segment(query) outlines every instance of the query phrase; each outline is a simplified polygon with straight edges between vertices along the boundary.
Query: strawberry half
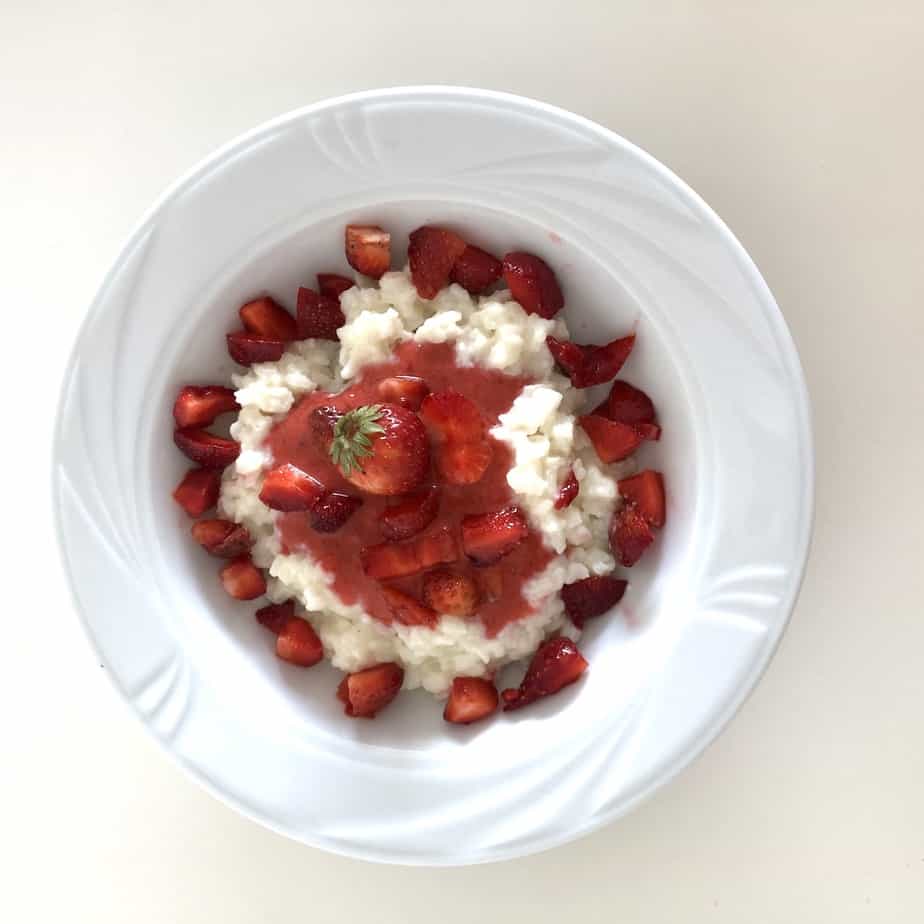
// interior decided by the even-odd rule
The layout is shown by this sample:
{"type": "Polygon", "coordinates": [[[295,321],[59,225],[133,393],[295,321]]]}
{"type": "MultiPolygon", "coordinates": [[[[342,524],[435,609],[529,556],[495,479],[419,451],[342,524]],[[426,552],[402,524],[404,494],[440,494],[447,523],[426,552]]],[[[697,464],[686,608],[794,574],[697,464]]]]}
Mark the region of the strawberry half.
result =
{"type": "Polygon", "coordinates": [[[172,496],[190,517],[199,517],[216,504],[219,496],[222,475],[220,469],[195,468],[189,470],[175,489],[172,496]]]}
{"type": "Polygon", "coordinates": [[[222,519],[199,520],[193,524],[191,530],[192,535],[196,542],[212,555],[225,558],[236,558],[248,552],[252,544],[252,540],[248,530],[244,527],[234,522],[222,519]]]}
{"type": "Polygon", "coordinates": [[[613,381],[612,386],[607,398],[594,412],[614,421],[629,424],[654,424],[656,420],[656,412],[653,403],[646,393],[627,382],[622,380],[613,381]]]}
{"type": "Polygon", "coordinates": [[[620,461],[631,455],[645,439],[636,426],[616,422],[594,414],[579,417],[578,421],[592,442],[600,460],[605,463],[620,461]]]}
{"type": "Polygon", "coordinates": [[[631,567],[639,560],[655,538],[651,525],[633,504],[625,504],[614,513],[610,524],[609,535],[610,546],[618,562],[625,567],[631,567]]]}
{"type": "Polygon", "coordinates": [[[345,676],[337,691],[337,696],[345,705],[345,713],[352,717],[372,718],[396,697],[403,683],[404,671],[398,664],[388,662],[345,676]]]}
{"type": "Polygon", "coordinates": [[[337,330],[345,324],[345,317],[339,303],[339,298],[317,293],[306,287],[299,287],[297,297],[297,335],[299,339],[315,338],[335,341],[338,339],[337,330]]]}
{"type": "Polygon", "coordinates": [[[295,618],[295,605],[293,599],[280,604],[270,604],[256,611],[255,617],[261,625],[278,635],[289,619],[295,618]]]}
{"type": "Polygon", "coordinates": [[[310,510],[326,492],[322,483],[312,476],[292,464],[288,463],[270,470],[266,476],[259,495],[260,499],[266,506],[278,511],[289,512],[310,510]]]}
{"type": "Polygon", "coordinates": [[[435,626],[438,620],[437,613],[428,606],[426,606],[412,596],[392,587],[383,586],[381,590],[394,620],[404,625],[411,626],[435,626]]]}
{"type": "Polygon", "coordinates": [[[266,583],[263,573],[253,563],[249,556],[245,555],[232,561],[220,570],[220,578],[226,592],[232,597],[239,600],[252,600],[266,593],[266,583]]]}
{"type": "Polygon", "coordinates": [[[424,226],[412,232],[409,237],[408,255],[411,278],[420,297],[424,299],[432,299],[449,283],[449,277],[454,265],[464,252],[467,246],[462,238],[448,230],[431,226],[424,226]]]}
{"type": "Polygon", "coordinates": [[[501,276],[503,269],[502,263],[491,254],[472,245],[468,245],[453,265],[450,275],[450,281],[460,285],[472,294],[480,294],[498,281],[501,276]]]}
{"type": "Polygon", "coordinates": [[[624,497],[627,502],[633,504],[642,516],[653,526],[658,528],[663,527],[665,520],[665,497],[662,474],[653,470],[645,470],[635,475],[617,482],[620,495],[624,497]]]}
{"type": "Polygon", "coordinates": [[[208,427],[219,415],[237,410],[239,406],[232,389],[221,386],[185,386],[179,393],[175,401],[173,412],[174,418],[178,427],[208,427]]]}
{"type": "Polygon", "coordinates": [[[248,302],[239,309],[239,315],[246,331],[259,336],[274,340],[291,341],[296,338],[296,321],[289,312],[269,297],[264,297],[248,302]]]}
{"type": "Polygon", "coordinates": [[[583,628],[585,620],[603,615],[622,599],[628,585],[627,581],[607,576],[593,576],[564,586],[560,591],[567,615],[577,628],[583,628]]]}
{"type": "Polygon", "coordinates": [[[451,563],[459,559],[455,541],[448,529],[442,529],[432,534],[420,536],[412,540],[401,543],[387,542],[364,548],[362,555],[364,570],[367,575],[378,580],[384,580],[409,576],[424,571],[437,565],[451,563]]]}
{"type": "Polygon", "coordinates": [[[310,511],[309,517],[311,528],[318,532],[331,533],[338,531],[363,504],[363,499],[340,492],[331,492],[324,495],[313,506],[310,511]]]}
{"type": "Polygon", "coordinates": [[[182,428],[174,431],[174,442],[181,452],[193,461],[206,468],[222,469],[235,461],[239,454],[240,448],[239,444],[233,440],[216,436],[204,430],[197,428],[182,428]]]}
{"type": "Polygon", "coordinates": [[[546,319],[553,318],[564,305],[564,300],[560,287],[553,271],[543,260],[534,255],[522,252],[510,252],[503,257],[503,273],[504,279],[514,299],[527,313],[537,314],[546,319]]]}
{"type": "Polygon", "coordinates": [[[524,516],[517,507],[510,507],[494,512],[463,517],[461,526],[463,551],[476,565],[487,565],[495,563],[509,553],[528,535],[529,529],[524,516]]]}
{"type": "Polygon", "coordinates": [[[348,278],[338,274],[326,273],[318,273],[317,277],[318,289],[321,295],[331,297],[339,300],[340,295],[356,285],[354,281],[348,278]]]}
{"type": "Polygon", "coordinates": [[[503,691],[504,711],[510,711],[521,708],[543,697],[557,693],[566,686],[577,681],[589,665],[572,640],[563,636],[559,636],[548,640],[541,645],[535,654],[518,689],[507,689],[503,691]]]}
{"type": "Polygon", "coordinates": [[[470,577],[444,569],[439,569],[429,572],[424,576],[422,588],[423,599],[428,606],[438,613],[462,617],[471,616],[475,611],[479,602],[479,593],[476,584],[470,577]]]}
{"type": "Polygon", "coordinates": [[[413,495],[382,511],[379,519],[382,532],[385,537],[392,540],[401,540],[409,538],[421,532],[434,520],[439,508],[439,493],[438,488],[432,487],[421,493],[413,495]]]}
{"type": "Polygon", "coordinates": [[[420,415],[426,424],[433,439],[436,467],[443,480],[451,484],[464,485],[476,483],[481,479],[491,462],[493,453],[480,412],[474,403],[462,395],[453,391],[446,391],[428,395],[421,404],[420,415]]]}
{"type": "Polygon", "coordinates": [[[430,392],[430,388],[422,378],[414,376],[402,376],[387,377],[381,381],[377,388],[379,395],[384,401],[400,405],[414,411],[418,411],[421,407],[422,403],[430,392]]]}
{"type": "Polygon", "coordinates": [[[580,488],[573,467],[559,489],[554,504],[554,509],[563,509],[568,507],[574,501],[578,494],[580,488]]]}
{"type": "Polygon", "coordinates": [[[470,724],[486,717],[494,712],[498,708],[499,700],[497,691],[493,684],[483,678],[471,677],[456,677],[453,681],[443,716],[446,721],[455,724],[470,724]]]}
{"type": "Polygon", "coordinates": [[[567,341],[562,341],[550,336],[546,338],[548,348],[559,367],[568,376],[575,387],[584,388],[604,383],[614,378],[634,348],[635,334],[612,341],[604,345],[582,345],[567,341]]]}
{"type": "Polygon", "coordinates": [[[347,261],[358,272],[376,279],[380,278],[390,268],[390,235],[378,226],[358,225],[348,225],[345,230],[345,249],[347,261]]]}
{"type": "Polygon", "coordinates": [[[241,365],[249,365],[254,363],[279,361],[285,351],[285,342],[279,339],[269,338],[243,331],[239,331],[226,334],[227,349],[231,358],[241,365]]]}
{"type": "Polygon", "coordinates": [[[276,640],[275,648],[277,656],[288,663],[303,667],[310,667],[321,661],[324,655],[322,642],[311,625],[307,620],[293,616],[285,621],[280,627],[276,640]]]}

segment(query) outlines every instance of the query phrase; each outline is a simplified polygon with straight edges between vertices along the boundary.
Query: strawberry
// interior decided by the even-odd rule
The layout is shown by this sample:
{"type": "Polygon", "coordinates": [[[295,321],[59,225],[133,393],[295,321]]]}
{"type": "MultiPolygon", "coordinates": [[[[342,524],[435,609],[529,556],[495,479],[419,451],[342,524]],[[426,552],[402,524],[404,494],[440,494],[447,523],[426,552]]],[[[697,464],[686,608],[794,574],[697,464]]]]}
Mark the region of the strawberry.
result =
{"type": "Polygon", "coordinates": [[[289,600],[281,604],[270,604],[256,611],[256,620],[266,628],[278,635],[289,619],[295,618],[295,605],[293,600],[289,600]]]}
{"type": "Polygon", "coordinates": [[[477,406],[466,397],[452,390],[428,395],[421,404],[420,415],[427,425],[435,445],[436,467],[443,480],[451,484],[462,485],[475,483],[481,479],[491,462],[493,451],[487,437],[483,420],[477,406]]]}
{"type": "Polygon", "coordinates": [[[661,437],[662,433],[661,427],[656,424],[648,423],[639,423],[633,425],[636,432],[643,440],[648,440],[659,441],[661,437]]]}
{"type": "Polygon", "coordinates": [[[597,454],[602,462],[609,463],[623,460],[633,453],[645,439],[634,426],[613,421],[597,415],[592,414],[579,417],[578,422],[585,431],[593,444],[597,454]]]}
{"type": "Polygon", "coordinates": [[[632,334],[625,337],[614,340],[604,345],[582,345],[560,340],[550,336],[546,338],[547,347],[563,372],[568,375],[574,387],[585,388],[604,383],[614,378],[632,351],[636,336],[632,334]]]}
{"type": "Polygon", "coordinates": [[[494,512],[463,517],[461,528],[463,549],[468,558],[478,565],[492,564],[511,552],[528,534],[528,526],[524,516],[517,507],[510,507],[494,512]]]}
{"type": "Polygon", "coordinates": [[[588,665],[572,639],[562,636],[549,639],[543,643],[536,652],[518,689],[505,689],[502,694],[505,711],[511,711],[527,705],[543,697],[557,693],[566,686],[577,681],[588,665]]]}
{"type": "Polygon", "coordinates": [[[375,404],[355,408],[340,416],[334,426],[328,451],[333,462],[339,466],[345,478],[353,484],[371,494],[391,496],[408,493],[418,487],[430,470],[430,450],[426,430],[417,415],[407,409],[395,404],[375,404]]]}
{"type": "Polygon", "coordinates": [[[554,504],[554,509],[563,509],[569,506],[578,495],[580,487],[573,468],[572,468],[559,489],[554,504]]]}
{"type": "Polygon", "coordinates": [[[412,232],[409,237],[408,255],[411,277],[419,296],[424,299],[433,299],[448,283],[451,270],[466,249],[466,245],[463,239],[453,232],[432,226],[424,226],[412,232]]]}
{"type": "Polygon", "coordinates": [[[479,481],[489,466],[493,456],[492,446],[486,441],[471,443],[451,443],[443,445],[439,450],[437,457],[437,469],[443,480],[450,484],[459,485],[473,484],[479,481]]]}
{"type": "Polygon", "coordinates": [[[455,562],[458,558],[456,543],[448,529],[442,529],[432,534],[423,535],[402,543],[386,542],[365,548],[362,554],[364,570],[368,576],[378,580],[384,580],[409,576],[426,570],[437,565],[455,562]]]}
{"type": "Polygon", "coordinates": [[[174,441],[177,447],[189,458],[203,467],[221,469],[234,462],[239,454],[240,448],[239,444],[233,440],[216,436],[202,429],[189,427],[174,430],[174,441]]]}
{"type": "Polygon", "coordinates": [[[239,315],[246,331],[252,334],[274,340],[291,341],[296,338],[296,322],[290,313],[269,297],[263,297],[247,303],[239,309],[239,315]]]}
{"type": "Polygon", "coordinates": [[[337,330],[345,324],[345,318],[337,298],[325,295],[320,295],[309,288],[300,287],[297,296],[297,335],[299,339],[315,338],[335,341],[338,339],[337,330]]]}
{"type": "Polygon", "coordinates": [[[185,386],[179,393],[174,404],[173,414],[178,428],[210,426],[219,415],[237,410],[239,406],[232,389],[221,386],[185,386]]]}
{"type": "Polygon", "coordinates": [[[501,275],[503,268],[502,263],[490,254],[472,245],[468,245],[453,265],[449,281],[457,283],[473,294],[480,294],[497,282],[501,275]]]}
{"type": "Polygon", "coordinates": [[[402,375],[383,379],[379,384],[377,390],[383,401],[400,405],[414,411],[418,411],[421,407],[423,401],[430,392],[430,388],[423,379],[415,376],[406,376],[402,375]]]}
{"type": "Polygon", "coordinates": [[[324,273],[318,273],[317,277],[318,289],[321,295],[333,298],[339,300],[340,295],[344,292],[355,286],[355,282],[348,278],[338,274],[324,273]]]}
{"type": "Polygon", "coordinates": [[[537,314],[546,319],[553,318],[564,305],[564,299],[555,274],[543,260],[531,254],[520,252],[510,252],[503,257],[503,273],[504,279],[514,299],[527,313],[537,314]]]}
{"type": "Polygon", "coordinates": [[[388,539],[399,540],[410,538],[429,526],[436,516],[439,506],[439,492],[437,488],[431,487],[423,492],[406,498],[396,504],[385,509],[380,515],[380,524],[383,535],[388,539]]]}
{"type": "Polygon", "coordinates": [[[665,498],[662,473],[652,470],[645,470],[635,475],[617,482],[620,495],[624,497],[627,502],[633,504],[639,512],[650,525],[658,528],[663,527],[665,520],[665,498]]]}
{"type": "Polygon", "coordinates": [[[380,278],[390,268],[390,235],[378,226],[348,225],[345,230],[345,247],[347,262],[358,272],[376,279],[380,278]]]}
{"type": "Polygon", "coordinates": [[[220,570],[220,578],[226,592],[232,597],[239,600],[252,600],[266,593],[266,583],[263,573],[253,563],[248,554],[233,560],[220,570]]]}
{"type": "Polygon", "coordinates": [[[422,592],[425,603],[438,613],[462,617],[466,617],[473,614],[479,603],[478,587],[470,577],[453,572],[447,569],[437,569],[424,575],[422,592]]]}
{"type": "Polygon", "coordinates": [[[200,468],[195,468],[189,470],[174,491],[172,495],[176,501],[186,512],[190,517],[199,517],[216,504],[220,493],[221,475],[220,469],[200,468]]]}
{"type": "Polygon", "coordinates": [[[324,495],[312,507],[309,517],[311,526],[316,532],[329,533],[335,532],[341,528],[363,504],[363,499],[340,492],[331,492],[324,495]]]}
{"type": "Polygon", "coordinates": [[[310,510],[326,492],[320,481],[292,464],[288,463],[272,469],[266,475],[259,497],[264,504],[272,509],[287,512],[310,510]]]}
{"type": "Polygon", "coordinates": [[[249,531],[245,527],[231,521],[220,519],[212,519],[195,522],[191,530],[193,538],[208,552],[214,556],[228,558],[236,558],[248,552],[252,544],[252,540],[249,531]]]}
{"type": "Polygon", "coordinates": [[[456,677],[453,681],[443,715],[445,721],[456,724],[470,724],[492,714],[497,708],[499,699],[496,687],[486,679],[474,677],[456,677]]]}
{"type": "Polygon", "coordinates": [[[324,655],[323,646],[320,639],[311,625],[307,620],[294,616],[284,621],[280,627],[277,635],[275,648],[277,656],[283,660],[301,667],[310,667],[322,660],[324,655]]]}
{"type": "Polygon", "coordinates": [[[333,439],[335,426],[342,413],[335,407],[331,406],[321,406],[314,409],[309,418],[309,430],[314,444],[324,451],[328,453],[333,439]]]}
{"type": "Polygon", "coordinates": [[[610,526],[609,535],[610,545],[614,555],[619,563],[626,567],[632,567],[641,557],[654,540],[654,534],[649,523],[633,504],[625,504],[614,513],[610,526]]]}
{"type": "Polygon", "coordinates": [[[428,606],[426,606],[412,596],[392,587],[382,586],[381,591],[395,621],[408,626],[422,626],[433,627],[438,621],[437,613],[428,606]]]}
{"type": "Polygon", "coordinates": [[[396,697],[403,683],[404,671],[400,666],[389,661],[346,676],[337,689],[337,696],[345,705],[345,713],[352,717],[372,718],[396,697]]]}
{"type": "Polygon", "coordinates": [[[561,590],[561,595],[568,618],[579,628],[583,628],[585,621],[604,614],[621,600],[628,586],[627,581],[614,578],[610,576],[592,576],[564,586],[561,590]]]}
{"type": "Polygon", "coordinates": [[[654,424],[656,420],[656,414],[654,406],[647,394],[625,381],[619,380],[613,382],[611,389],[607,398],[594,412],[615,421],[628,424],[654,424]]]}
{"type": "Polygon", "coordinates": [[[243,331],[238,331],[226,334],[227,347],[230,355],[240,365],[249,365],[254,363],[279,361],[285,351],[285,341],[261,336],[243,331]]]}

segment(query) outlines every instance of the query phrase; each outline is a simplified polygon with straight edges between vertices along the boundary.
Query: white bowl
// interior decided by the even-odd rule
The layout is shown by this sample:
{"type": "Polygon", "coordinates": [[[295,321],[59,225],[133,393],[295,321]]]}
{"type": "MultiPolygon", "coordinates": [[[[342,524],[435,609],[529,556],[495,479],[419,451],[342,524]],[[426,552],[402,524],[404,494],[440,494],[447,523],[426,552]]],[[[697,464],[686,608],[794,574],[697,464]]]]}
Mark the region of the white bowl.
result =
{"type": "Polygon", "coordinates": [[[813,464],[807,395],[795,348],[769,290],[738,241],[696,194],[655,160],[610,131],[577,116],[527,99],[475,90],[435,87],[374,91],[331,100],[278,118],[221,149],[169,190],[143,219],[106,278],[79,336],[64,386],[56,436],[54,487],[62,551],[85,627],[117,688],[158,741],[209,790],[251,818],[308,844],[366,859],[417,864],[463,864],[507,858],[561,844],[617,818],[694,758],[730,719],[765,669],[791,613],[805,562],[812,518],[813,464]],[[222,334],[236,326],[235,308],[249,294],[266,288],[291,308],[296,287],[319,270],[343,271],[342,228],[355,219],[383,224],[399,242],[424,221],[455,226],[495,252],[521,248],[545,256],[562,281],[571,331],[576,340],[609,339],[637,325],[640,338],[625,375],[653,395],[665,435],[642,459],[664,470],[669,493],[667,526],[653,551],[633,571],[622,614],[593,622],[581,643],[592,667],[580,684],[521,713],[466,730],[449,726],[426,693],[407,694],[373,723],[347,720],[333,694],[338,676],[326,665],[306,672],[279,662],[250,605],[229,601],[219,586],[216,563],[196,549],[170,493],[187,465],[171,443],[171,402],[183,382],[224,382],[232,369],[222,334]]]}

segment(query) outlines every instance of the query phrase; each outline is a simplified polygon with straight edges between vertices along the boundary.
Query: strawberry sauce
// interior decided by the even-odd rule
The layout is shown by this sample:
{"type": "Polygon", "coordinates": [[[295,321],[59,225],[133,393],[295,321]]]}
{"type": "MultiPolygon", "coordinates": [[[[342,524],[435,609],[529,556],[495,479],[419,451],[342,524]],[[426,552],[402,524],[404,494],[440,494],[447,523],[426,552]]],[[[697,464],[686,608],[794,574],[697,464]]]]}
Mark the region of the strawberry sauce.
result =
{"type": "MultiPolygon", "coordinates": [[[[276,522],[284,552],[304,550],[334,576],[334,589],[345,604],[359,603],[367,613],[389,624],[393,619],[377,582],[364,574],[361,555],[363,548],[386,541],[379,520],[380,513],[398,500],[364,493],[347,481],[330,459],[312,440],[308,423],[312,410],[325,404],[345,411],[358,406],[383,402],[376,388],[381,379],[399,374],[423,377],[433,392],[452,390],[460,393],[478,405],[487,428],[493,427],[529,379],[510,376],[498,371],[457,365],[452,344],[400,344],[391,361],[364,368],[361,378],[336,395],[317,391],[304,397],[271,432],[267,441],[276,465],[292,463],[321,481],[327,489],[362,497],[363,505],[337,533],[321,534],[310,528],[308,513],[281,513],[276,522]]],[[[445,567],[473,578],[482,591],[483,601],[472,618],[480,620],[491,637],[508,624],[533,612],[521,593],[524,583],[546,566],[552,555],[534,531],[497,564],[484,568],[475,567],[464,557],[459,539],[462,516],[492,512],[515,502],[505,478],[513,459],[507,445],[489,437],[494,456],[482,479],[470,486],[440,485],[440,505],[436,520],[420,535],[427,536],[449,527],[459,546],[459,561],[445,567]]],[[[420,600],[423,574],[387,582],[420,600]]],[[[439,484],[434,471],[428,484],[439,484]]]]}

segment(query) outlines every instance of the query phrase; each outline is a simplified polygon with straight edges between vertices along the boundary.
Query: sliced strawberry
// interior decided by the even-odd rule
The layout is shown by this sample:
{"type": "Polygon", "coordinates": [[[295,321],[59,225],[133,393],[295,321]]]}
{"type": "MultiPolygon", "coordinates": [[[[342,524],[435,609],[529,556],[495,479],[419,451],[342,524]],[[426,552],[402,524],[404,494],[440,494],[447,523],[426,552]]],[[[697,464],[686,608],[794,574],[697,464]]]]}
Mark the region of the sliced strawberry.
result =
{"type": "Polygon", "coordinates": [[[337,330],[345,324],[345,317],[339,303],[339,299],[325,295],[320,295],[309,288],[300,287],[297,296],[297,335],[299,339],[315,338],[335,341],[338,339],[337,330]]]}
{"type": "Polygon", "coordinates": [[[263,626],[278,635],[289,619],[295,618],[295,605],[293,599],[280,604],[270,604],[256,611],[255,617],[263,626]]]}
{"type": "Polygon", "coordinates": [[[493,684],[483,678],[471,677],[456,677],[453,681],[443,716],[446,721],[456,724],[470,724],[486,717],[494,712],[498,708],[499,700],[497,691],[493,684]]]}
{"type": "Polygon", "coordinates": [[[193,524],[191,531],[196,542],[212,555],[225,558],[236,558],[248,552],[252,544],[252,539],[246,527],[224,519],[199,520],[193,524]]]}
{"type": "Polygon", "coordinates": [[[422,378],[402,375],[383,379],[379,384],[377,389],[380,396],[384,401],[400,405],[414,411],[419,411],[423,401],[430,392],[430,388],[422,378]]]}
{"type": "Polygon", "coordinates": [[[510,252],[503,257],[503,273],[504,279],[514,299],[527,313],[537,314],[546,319],[553,318],[564,305],[564,299],[555,274],[543,260],[531,254],[520,252],[510,252]]]}
{"type": "Polygon", "coordinates": [[[567,341],[562,341],[550,336],[546,338],[548,348],[559,367],[568,376],[575,387],[584,388],[604,383],[614,378],[630,354],[635,343],[635,334],[600,345],[582,345],[567,341]]]}
{"type": "Polygon", "coordinates": [[[491,254],[472,245],[468,245],[453,265],[449,281],[457,283],[473,294],[480,294],[498,281],[502,274],[503,266],[501,262],[491,254]]]}
{"type": "Polygon", "coordinates": [[[338,274],[326,273],[318,273],[317,277],[318,289],[321,295],[331,297],[339,300],[340,295],[356,285],[354,281],[348,278],[338,274]]]}
{"type": "Polygon", "coordinates": [[[380,524],[383,535],[388,539],[399,540],[410,538],[425,529],[434,519],[439,509],[439,493],[438,488],[432,487],[421,493],[413,495],[386,509],[380,515],[380,524]]]}
{"type": "Polygon", "coordinates": [[[244,331],[239,331],[226,334],[227,347],[230,355],[240,365],[249,365],[255,363],[279,361],[285,351],[285,342],[278,339],[264,337],[244,331]]]}
{"type": "Polygon", "coordinates": [[[412,596],[392,587],[383,586],[381,590],[394,620],[403,625],[412,626],[435,626],[438,620],[437,613],[428,606],[426,606],[412,596]]]}
{"type": "Polygon", "coordinates": [[[618,481],[618,489],[621,496],[634,505],[642,516],[653,526],[659,528],[663,526],[665,521],[665,497],[662,474],[653,470],[645,470],[635,475],[618,481]]]}
{"type": "Polygon", "coordinates": [[[293,465],[288,463],[270,470],[266,475],[259,497],[264,504],[272,509],[287,512],[310,510],[326,492],[322,483],[312,476],[293,465]]]}
{"type": "Polygon", "coordinates": [[[411,277],[419,296],[424,299],[433,299],[448,283],[451,270],[466,249],[466,245],[463,239],[453,232],[432,226],[424,226],[412,232],[409,237],[408,255],[411,277]]]}
{"type": "Polygon", "coordinates": [[[422,593],[425,603],[438,613],[462,617],[467,617],[474,613],[479,603],[479,593],[476,584],[470,577],[441,568],[429,572],[424,576],[422,593]]]}
{"type": "Polygon", "coordinates": [[[603,615],[622,599],[628,585],[627,581],[614,578],[610,576],[592,576],[564,586],[561,591],[561,595],[567,616],[579,628],[583,628],[585,620],[603,615]]]}
{"type": "Polygon", "coordinates": [[[640,446],[644,439],[634,426],[613,421],[597,415],[593,414],[579,417],[579,423],[590,439],[600,460],[605,463],[620,461],[628,457],[640,446]]]}
{"type": "Polygon", "coordinates": [[[463,517],[461,526],[463,551],[477,565],[487,565],[495,563],[514,549],[528,534],[529,530],[525,517],[517,507],[510,507],[494,512],[463,517]]]}
{"type": "Polygon", "coordinates": [[[308,620],[293,616],[285,621],[280,627],[276,640],[276,653],[279,658],[290,663],[303,667],[311,667],[323,659],[323,644],[308,620]]]}
{"type": "Polygon", "coordinates": [[[641,423],[633,425],[634,429],[643,440],[651,440],[656,441],[660,440],[662,433],[661,427],[656,424],[648,423],[641,423]]]}
{"type": "Polygon", "coordinates": [[[569,506],[574,501],[578,494],[580,487],[573,468],[572,468],[559,489],[553,506],[556,509],[563,509],[569,506]]]}
{"type": "Polygon", "coordinates": [[[505,689],[502,694],[505,711],[511,711],[527,705],[543,697],[557,693],[566,686],[577,681],[589,665],[572,640],[563,636],[559,636],[548,640],[541,645],[535,654],[518,689],[505,689]]]}
{"type": "Polygon", "coordinates": [[[656,412],[653,403],[646,393],[627,382],[622,380],[618,380],[613,383],[607,398],[594,413],[600,414],[614,421],[629,424],[654,424],[656,420],[656,412]]]}
{"type": "Polygon", "coordinates": [[[174,431],[174,441],[177,447],[189,458],[203,467],[222,469],[235,461],[240,451],[240,445],[233,440],[216,436],[204,430],[197,428],[182,428],[174,431]]]}
{"type": "Polygon", "coordinates": [[[345,705],[345,713],[352,717],[372,718],[396,697],[403,683],[404,671],[398,664],[388,662],[345,676],[338,689],[337,696],[345,705]]]}
{"type": "Polygon", "coordinates": [[[239,309],[239,315],[246,331],[259,336],[274,340],[291,341],[296,338],[296,322],[292,315],[270,297],[263,297],[247,303],[239,309]]]}
{"type": "Polygon", "coordinates": [[[315,531],[325,533],[333,533],[341,528],[363,504],[363,499],[340,492],[331,492],[322,496],[312,507],[309,516],[311,526],[315,531]]]}
{"type": "Polygon", "coordinates": [[[485,441],[470,443],[449,443],[442,446],[436,453],[436,461],[437,471],[445,482],[455,485],[467,485],[477,483],[483,476],[490,464],[493,457],[493,450],[489,442],[485,441]]]}
{"type": "Polygon", "coordinates": [[[219,415],[237,410],[239,406],[232,389],[221,386],[186,386],[178,393],[173,410],[174,418],[178,427],[205,427],[210,425],[219,415]]]}
{"type": "Polygon", "coordinates": [[[451,484],[460,485],[474,484],[481,479],[491,462],[493,453],[480,412],[475,404],[461,394],[451,391],[429,394],[421,404],[420,414],[433,438],[436,467],[443,480],[451,484]]]}
{"type": "Polygon", "coordinates": [[[365,548],[362,554],[365,573],[372,578],[383,580],[408,576],[419,573],[437,565],[451,563],[459,559],[455,541],[448,529],[442,529],[432,534],[424,535],[402,543],[387,542],[365,548]]]}
{"type": "Polygon", "coordinates": [[[226,592],[232,597],[239,600],[252,600],[266,593],[266,583],[262,571],[255,566],[249,556],[244,555],[234,560],[220,570],[220,578],[226,592]]]}
{"type": "Polygon", "coordinates": [[[390,235],[378,226],[348,225],[345,230],[345,251],[348,262],[358,272],[376,279],[380,278],[390,268],[390,235]]]}
{"type": "Polygon", "coordinates": [[[195,468],[189,470],[174,491],[173,496],[176,501],[186,512],[190,517],[199,517],[216,504],[220,493],[221,477],[221,469],[195,468]]]}
{"type": "Polygon", "coordinates": [[[483,567],[478,574],[478,581],[480,596],[484,602],[494,602],[498,600],[502,597],[504,588],[504,577],[502,567],[483,567]]]}
{"type": "Polygon", "coordinates": [[[633,504],[625,504],[614,513],[610,524],[609,539],[611,548],[618,562],[626,567],[631,567],[639,560],[655,538],[650,524],[633,504]]]}

